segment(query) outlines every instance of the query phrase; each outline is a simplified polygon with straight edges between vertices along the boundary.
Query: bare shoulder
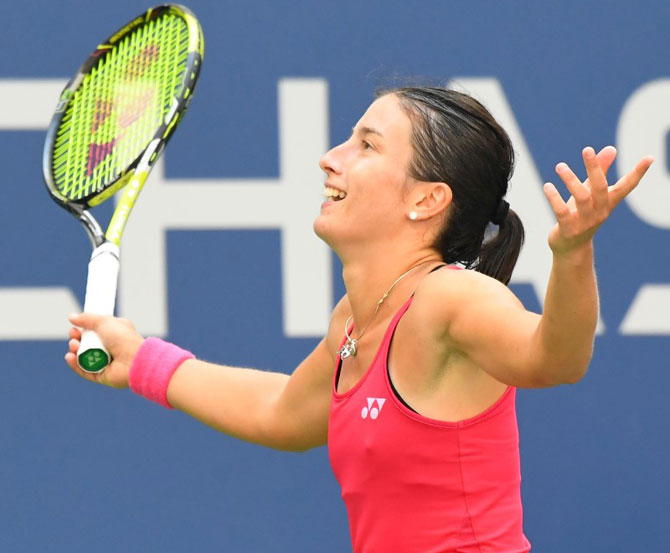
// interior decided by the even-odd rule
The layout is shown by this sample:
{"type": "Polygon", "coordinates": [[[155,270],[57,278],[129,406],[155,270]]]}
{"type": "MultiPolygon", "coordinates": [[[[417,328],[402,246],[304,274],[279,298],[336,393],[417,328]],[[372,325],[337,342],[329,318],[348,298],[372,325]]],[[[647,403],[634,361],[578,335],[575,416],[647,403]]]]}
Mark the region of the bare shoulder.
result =
{"type": "Polygon", "coordinates": [[[412,306],[416,316],[425,322],[432,323],[432,327],[447,332],[451,323],[464,311],[477,310],[482,306],[497,308],[511,308],[518,309],[523,307],[518,298],[505,285],[493,278],[473,270],[450,268],[445,267],[426,276],[420,284],[415,293],[415,298],[412,306]]]}
{"type": "Polygon", "coordinates": [[[416,301],[429,303],[433,301],[443,299],[458,302],[472,296],[492,296],[499,297],[502,301],[517,300],[509,288],[499,281],[489,276],[473,270],[450,267],[446,267],[429,274],[422,280],[415,294],[416,301]]]}

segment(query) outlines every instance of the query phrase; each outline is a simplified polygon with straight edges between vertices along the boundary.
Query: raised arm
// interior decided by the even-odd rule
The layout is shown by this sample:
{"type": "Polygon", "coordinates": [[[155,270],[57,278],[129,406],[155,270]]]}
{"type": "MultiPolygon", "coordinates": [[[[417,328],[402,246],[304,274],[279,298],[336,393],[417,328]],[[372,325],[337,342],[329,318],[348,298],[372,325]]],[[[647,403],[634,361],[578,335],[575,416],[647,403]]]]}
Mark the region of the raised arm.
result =
{"type": "Polygon", "coordinates": [[[593,236],[623,198],[635,188],[654,160],[650,157],[642,158],[636,167],[613,185],[609,187],[605,176],[617,153],[612,146],[604,148],[597,156],[592,148],[586,147],[582,153],[588,177],[583,184],[566,163],[559,163],[556,168],[557,173],[572,194],[568,202],[564,202],[551,182],[545,185],[545,193],[556,216],[558,223],[551,230],[548,241],[553,254],[553,264],[546,295],[544,308],[537,334],[538,345],[546,354],[564,367],[561,373],[566,382],[578,381],[585,373],[592,354],[592,348],[598,314],[598,297],[593,254],[593,236]]]}
{"type": "Polygon", "coordinates": [[[592,148],[584,148],[583,155],[588,177],[582,184],[565,162],[558,164],[556,170],[572,195],[565,203],[552,184],[545,185],[545,193],[557,218],[557,223],[550,232],[549,245],[553,254],[553,263],[543,309],[542,316],[527,311],[508,289],[496,281],[470,271],[454,272],[441,284],[443,296],[450,301],[443,313],[447,339],[453,349],[460,350],[487,372],[503,383],[523,387],[541,387],[576,382],[585,374],[591,358],[598,313],[598,297],[593,257],[593,236],[619,202],[634,189],[652,162],[650,157],[643,158],[632,171],[611,186],[607,185],[606,174],[616,155],[614,147],[606,147],[597,156],[592,148]]]}
{"type": "MultiPolygon", "coordinates": [[[[299,451],[326,444],[330,394],[334,363],[325,338],[290,376],[285,374],[218,365],[194,359],[183,362],[172,376],[167,389],[167,399],[171,406],[179,409],[217,430],[241,439],[277,449],[299,451]]],[[[76,328],[71,329],[70,351],[66,356],[67,364],[83,378],[113,387],[128,387],[130,365],[144,340],[129,322],[117,318],[83,314],[71,317],[71,322],[79,327],[95,329],[112,354],[113,362],[102,374],[94,375],[83,373],[76,365],[75,354],[81,332],[76,328]]]]}

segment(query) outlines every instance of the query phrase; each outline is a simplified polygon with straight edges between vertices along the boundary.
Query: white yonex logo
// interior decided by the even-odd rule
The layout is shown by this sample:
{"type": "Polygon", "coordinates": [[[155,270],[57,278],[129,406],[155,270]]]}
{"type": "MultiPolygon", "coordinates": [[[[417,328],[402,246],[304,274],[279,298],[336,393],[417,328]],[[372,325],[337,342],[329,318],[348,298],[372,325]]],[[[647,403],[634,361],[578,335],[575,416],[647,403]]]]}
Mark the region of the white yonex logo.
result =
{"type": "Polygon", "coordinates": [[[386,400],[385,398],[367,398],[367,406],[363,407],[361,414],[362,419],[366,419],[369,413],[370,419],[376,419],[381,411],[386,400]]]}

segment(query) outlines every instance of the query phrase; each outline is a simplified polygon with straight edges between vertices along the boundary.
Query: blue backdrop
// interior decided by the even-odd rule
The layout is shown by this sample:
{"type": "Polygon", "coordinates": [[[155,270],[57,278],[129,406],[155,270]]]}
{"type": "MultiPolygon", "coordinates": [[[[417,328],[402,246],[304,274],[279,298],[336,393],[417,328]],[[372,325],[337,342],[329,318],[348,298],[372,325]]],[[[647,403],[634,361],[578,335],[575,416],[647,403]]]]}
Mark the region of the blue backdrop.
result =
{"type": "MultiPolygon", "coordinates": [[[[195,101],[147,187],[163,211],[138,215],[133,240],[145,236],[139,250],[129,246],[120,293],[120,309],[146,333],[161,334],[210,360],[289,372],[315,346],[323,326],[323,305],[303,298],[319,297],[329,305],[343,292],[337,261],[299,234],[310,236],[323,180],[316,165],[319,151],[344,140],[380,85],[397,84],[419,75],[441,83],[454,79],[510,118],[520,156],[512,206],[528,219],[529,249],[513,288],[529,308],[538,310],[548,266],[541,253],[548,228],[539,191],[543,180],[554,180],[553,167],[561,159],[579,168],[581,147],[616,144],[624,161],[652,152],[658,157],[653,171],[632,200],[621,205],[597,237],[597,266],[601,290],[601,329],[589,373],[578,385],[519,393],[525,531],[537,552],[666,551],[670,542],[668,456],[670,322],[667,318],[670,266],[664,247],[670,222],[667,143],[670,66],[667,61],[670,3],[658,1],[617,2],[385,1],[191,1],[189,5],[202,22],[206,41],[205,62],[195,101]],[[312,282],[298,299],[287,282],[293,274],[312,282]],[[193,205],[179,205],[169,198],[173,188],[182,186],[193,205]],[[223,199],[201,216],[195,207],[203,196],[223,199]],[[285,202],[263,200],[281,190],[286,190],[285,202]],[[302,266],[299,254],[319,261],[302,266]]],[[[337,552],[351,551],[345,511],[324,448],[303,454],[280,453],[232,440],[179,414],[161,409],[129,393],[96,387],[74,376],[61,359],[66,349],[67,311],[82,302],[89,247],[82,228],[49,200],[41,181],[41,155],[44,131],[61,86],[99,41],[149,5],[132,0],[71,0],[66,3],[29,0],[4,4],[0,24],[0,158],[2,165],[0,308],[0,552],[218,551],[337,552]]]]}

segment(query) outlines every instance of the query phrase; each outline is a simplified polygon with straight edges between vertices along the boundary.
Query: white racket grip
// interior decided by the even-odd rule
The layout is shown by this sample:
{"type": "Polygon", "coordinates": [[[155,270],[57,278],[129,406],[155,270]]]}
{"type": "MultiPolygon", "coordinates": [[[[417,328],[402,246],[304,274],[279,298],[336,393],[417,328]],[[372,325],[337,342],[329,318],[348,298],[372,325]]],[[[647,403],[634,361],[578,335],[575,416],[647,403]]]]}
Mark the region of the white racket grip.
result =
{"type": "MultiPolygon", "coordinates": [[[[89,261],[84,312],[111,316],[114,312],[119,268],[119,248],[115,244],[106,242],[94,250],[89,261]]],[[[77,355],[78,364],[85,372],[101,372],[111,359],[95,331],[85,330],[82,334],[80,345],[77,355]]]]}

